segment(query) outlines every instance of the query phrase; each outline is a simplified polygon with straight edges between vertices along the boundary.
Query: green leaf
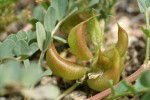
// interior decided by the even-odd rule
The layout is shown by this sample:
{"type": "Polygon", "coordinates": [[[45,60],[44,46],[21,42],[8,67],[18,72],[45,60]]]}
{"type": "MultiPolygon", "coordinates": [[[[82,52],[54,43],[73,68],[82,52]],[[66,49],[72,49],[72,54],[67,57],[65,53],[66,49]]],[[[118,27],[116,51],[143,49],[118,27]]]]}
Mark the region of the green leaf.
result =
{"type": "Polygon", "coordinates": [[[44,50],[43,49],[44,53],[48,48],[51,42],[50,43],[51,39],[51,33],[48,32],[46,38],[46,40],[44,42],[44,48],[43,46],[44,50]]]}
{"type": "Polygon", "coordinates": [[[12,40],[15,42],[18,40],[16,35],[14,34],[9,35],[6,39],[7,41],[7,39],[12,40]]]}
{"type": "Polygon", "coordinates": [[[109,84],[111,89],[112,96],[115,96],[115,90],[113,86],[113,80],[109,80],[109,84]]]}
{"type": "Polygon", "coordinates": [[[0,45],[0,60],[7,58],[12,58],[15,54],[13,51],[15,44],[16,43],[12,40],[6,39],[8,40],[6,40],[1,44],[0,45]]]}
{"type": "Polygon", "coordinates": [[[18,83],[20,78],[20,63],[16,62],[18,61],[11,60],[7,60],[7,61],[3,63],[4,64],[0,66],[1,70],[0,68],[0,84],[7,85],[5,84],[9,84],[18,83]]]}
{"type": "Polygon", "coordinates": [[[46,34],[45,30],[43,26],[40,22],[37,22],[36,25],[36,32],[38,45],[41,51],[43,51],[43,48],[44,42],[46,39],[46,34]]]}
{"type": "Polygon", "coordinates": [[[30,49],[26,41],[24,40],[18,40],[16,43],[15,48],[14,46],[14,51],[17,56],[27,57],[29,55],[30,49]]]}
{"type": "Polygon", "coordinates": [[[32,32],[30,29],[27,33],[28,41],[29,44],[33,42],[35,42],[37,37],[35,32],[32,32]]]}
{"type": "Polygon", "coordinates": [[[44,14],[44,9],[41,5],[37,5],[34,9],[33,14],[33,18],[39,20],[37,21],[42,21],[44,18],[45,12],[44,14]]]}
{"type": "Polygon", "coordinates": [[[48,75],[52,75],[52,71],[49,69],[45,71],[41,74],[41,77],[48,76],[48,75]]]}
{"type": "Polygon", "coordinates": [[[140,76],[136,81],[134,85],[134,88],[139,91],[140,90],[142,90],[146,88],[141,84],[140,80],[140,76]]]}
{"type": "Polygon", "coordinates": [[[29,46],[30,50],[29,56],[32,56],[35,52],[39,50],[39,48],[37,44],[38,43],[33,43],[29,46]]]}
{"type": "Polygon", "coordinates": [[[40,21],[36,20],[38,19],[32,19],[28,21],[29,23],[33,25],[33,28],[35,28],[35,24],[40,21]]]}
{"type": "Polygon", "coordinates": [[[145,13],[147,9],[146,5],[146,1],[144,0],[137,0],[139,8],[142,13],[145,13]]]}
{"type": "Polygon", "coordinates": [[[46,30],[46,31],[50,32],[54,29],[56,22],[57,18],[55,9],[53,7],[49,7],[46,14],[44,18],[44,26],[46,30]]]}
{"type": "Polygon", "coordinates": [[[56,15],[59,21],[64,15],[66,10],[66,9],[68,5],[68,0],[51,0],[51,7],[53,7],[56,11],[56,15]]]}
{"type": "Polygon", "coordinates": [[[66,43],[68,42],[64,39],[58,36],[54,35],[53,38],[58,41],[62,43],[66,43]]]}
{"type": "Polygon", "coordinates": [[[33,43],[29,46],[25,40],[18,40],[16,43],[15,48],[14,46],[14,51],[17,56],[21,56],[23,58],[27,58],[31,56],[39,49],[37,45],[37,43],[33,43]]]}
{"type": "Polygon", "coordinates": [[[100,1],[98,0],[89,0],[88,6],[90,7],[98,3],[100,1]]]}
{"type": "Polygon", "coordinates": [[[25,68],[31,67],[30,66],[30,64],[29,59],[27,59],[23,61],[25,68]]]}
{"type": "Polygon", "coordinates": [[[129,90],[127,91],[133,92],[131,93],[136,93],[136,89],[130,84],[126,81],[123,81],[124,86],[129,90]]]}
{"type": "Polygon", "coordinates": [[[148,0],[144,1],[146,2],[146,6],[149,7],[150,7],[150,0],[148,0]]]}
{"type": "Polygon", "coordinates": [[[95,18],[97,17],[93,17],[93,18],[89,21],[88,26],[87,30],[88,28],[87,32],[90,34],[91,38],[92,41],[95,46],[100,47],[102,44],[102,30],[100,25],[97,19],[95,18]]]}
{"type": "Polygon", "coordinates": [[[146,93],[145,95],[144,93],[144,97],[143,95],[141,100],[149,100],[150,98],[150,93],[146,93]]]}
{"type": "Polygon", "coordinates": [[[39,81],[40,77],[41,69],[38,69],[41,67],[37,66],[39,65],[35,63],[31,63],[30,67],[29,67],[22,69],[21,74],[22,72],[21,76],[21,80],[20,81],[22,85],[28,88],[29,86],[29,89],[32,85],[33,86],[39,81]]]}
{"type": "Polygon", "coordinates": [[[26,32],[21,30],[22,31],[19,31],[16,35],[18,40],[26,40],[27,42],[27,36],[26,32]]]}
{"type": "Polygon", "coordinates": [[[43,2],[40,4],[45,10],[48,9],[49,5],[49,3],[45,2],[43,2]]]}
{"type": "Polygon", "coordinates": [[[141,29],[145,34],[146,36],[150,38],[150,30],[146,29],[145,30],[142,26],[141,29]]]}
{"type": "Polygon", "coordinates": [[[140,79],[140,83],[145,87],[150,87],[150,76],[149,78],[150,74],[150,70],[145,71],[141,76],[140,79]]]}
{"type": "Polygon", "coordinates": [[[116,91],[116,94],[121,94],[128,90],[127,88],[123,83],[123,81],[119,82],[115,91],[116,91]]]}

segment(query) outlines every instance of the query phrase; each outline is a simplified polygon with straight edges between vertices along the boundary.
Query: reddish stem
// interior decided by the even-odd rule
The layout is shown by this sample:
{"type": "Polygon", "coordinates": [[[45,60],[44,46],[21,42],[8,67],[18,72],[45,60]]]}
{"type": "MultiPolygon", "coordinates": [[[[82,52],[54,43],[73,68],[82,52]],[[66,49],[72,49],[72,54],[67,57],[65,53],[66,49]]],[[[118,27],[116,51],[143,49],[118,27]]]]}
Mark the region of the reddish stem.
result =
{"type": "MultiPolygon", "coordinates": [[[[141,73],[147,69],[150,69],[150,67],[146,64],[142,64],[144,65],[140,65],[142,66],[135,72],[131,75],[124,79],[128,82],[133,82],[134,81],[139,77],[141,73]]],[[[107,96],[111,93],[111,89],[109,89],[111,88],[107,89],[91,97],[85,100],[100,100],[107,96]]],[[[116,85],[113,87],[115,88],[118,86],[116,85]]]]}

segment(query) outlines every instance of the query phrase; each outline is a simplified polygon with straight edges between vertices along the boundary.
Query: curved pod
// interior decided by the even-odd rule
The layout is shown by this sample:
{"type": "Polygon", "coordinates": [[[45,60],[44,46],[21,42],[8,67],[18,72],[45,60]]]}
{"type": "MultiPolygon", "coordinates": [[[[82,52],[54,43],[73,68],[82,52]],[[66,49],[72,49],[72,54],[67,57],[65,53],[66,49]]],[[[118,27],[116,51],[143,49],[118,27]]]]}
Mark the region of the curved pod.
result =
{"type": "Polygon", "coordinates": [[[81,22],[83,23],[77,25],[73,28],[72,29],[69,34],[68,39],[68,43],[70,47],[71,52],[76,56],[83,60],[88,60],[92,58],[93,56],[91,52],[87,46],[85,38],[85,34],[84,34],[86,26],[85,22],[81,22]]]}
{"type": "MultiPolygon", "coordinates": [[[[126,31],[118,24],[117,23],[118,27],[118,40],[116,44],[115,43],[115,47],[119,53],[119,54],[122,58],[125,54],[127,50],[128,46],[128,36],[126,31]]],[[[104,55],[109,58],[112,59],[114,51],[114,50],[112,47],[111,49],[107,49],[104,51],[104,55]]]]}
{"type": "Polygon", "coordinates": [[[46,55],[46,59],[48,64],[54,75],[56,75],[68,80],[73,80],[81,78],[86,74],[87,68],[88,67],[81,66],[77,64],[70,62],[60,57],[55,48],[53,43],[52,42],[48,49],[46,55]]]}
{"type": "Polygon", "coordinates": [[[97,91],[102,91],[110,87],[109,82],[109,80],[113,80],[113,84],[117,84],[119,80],[120,76],[120,65],[121,59],[116,49],[113,56],[113,60],[111,65],[110,68],[103,73],[102,76],[100,76],[95,79],[88,79],[87,82],[90,88],[97,91]]]}
{"type": "Polygon", "coordinates": [[[125,54],[128,48],[128,36],[126,31],[118,24],[118,40],[116,45],[116,49],[117,49],[121,57],[123,57],[125,54]]]}
{"type": "Polygon", "coordinates": [[[102,51],[100,50],[99,49],[99,53],[97,61],[93,67],[93,70],[94,72],[98,72],[100,70],[106,70],[110,67],[111,61],[109,60],[110,59],[104,56],[102,51]]]}

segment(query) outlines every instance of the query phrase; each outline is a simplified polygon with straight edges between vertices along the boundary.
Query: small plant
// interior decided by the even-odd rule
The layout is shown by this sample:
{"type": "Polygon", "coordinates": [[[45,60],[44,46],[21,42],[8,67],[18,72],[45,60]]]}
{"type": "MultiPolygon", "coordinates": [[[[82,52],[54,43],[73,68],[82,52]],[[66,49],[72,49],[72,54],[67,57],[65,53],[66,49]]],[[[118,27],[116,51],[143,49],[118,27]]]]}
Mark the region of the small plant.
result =
{"type": "MultiPolygon", "coordinates": [[[[74,85],[78,86],[80,82],[86,80],[89,76],[88,82],[90,87],[91,85],[90,81],[97,78],[92,78],[96,73],[99,78],[99,71],[106,72],[97,65],[99,63],[104,63],[105,68],[110,66],[117,67],[110,63],[113,62],[110,57],[107,57],[107,51],[103,54],[101,50],[102,42],[102,30],[94,14],[92,14],[92,10],[90,12],[89,8],[93,6],[93,7],[98,8],[97,3],[100,1],[90,1],[83,3],[83,0],[78,0],[75,4],[70,0],[52,0],[50,3],[50,7],[47,7],[45,1],[44,3],[40,2],[41,6],[37,6],[34,12],[34,17],[36,21],[42,21],[45,23],[37,22],[36,25],[36,33],[31,31],[26,32],[20,31],[16,34],[12,34],[5,39],[0,45],[1,49],[0,47],[1,72],[8,72],[12,73],[11,79],[3,73],[0,74],[1,83],[1,87],[5,90],[7,95],[7,89],[5,89],[6,84],[10,84],[13,81],[15,85],[19,84],[24,87],[20,90],[28,89],[34,86],[39,80],[42,76],[47,75],[51,75],[51,72],[48,70],[42,73],[40,67],[36,67],[37,69],[36,71],[33,66],[42,66],[42,61],[46,52],[47,52],[46,58],[47,62],[51,69],[54,74],[68,80],[78,80],[78,82],[74,85]],[[59,40],[64,43],[67,43],[67,41],[59,37],[54,35],[54,34],[61,25],[65,24],[67,20],[73,16],[78,16],[79,13],[84,14],[83,8],[86,8],[86,11],[91,13],[91,14],[86,17],[87,21],[81,22],[85,19],[83,19],[79,22],[73,25],[77,26],[72,26],[69,35],[68,39],[68,43],[73,54],[79,58],[83,60],[90,60],[92,66],[87,67],[71,62],[67,61],[60,57],[55,48],[53,43],[53,39],[59,40]],[[96,49],[96,54],[94,55],[87,46],[85,38],[85,31],[87,31],[92,38],[91,39],[96,49]],[[41,55],[38,64],[30,64],[29,59],[32,55],[39,50],[41,51],[41,55]],[[18,74],[13,71],[18,69],[18,74]],[[32,75],[28,74],[29,69],[32,75]],[[46,14],[42,13],[46,10],[47,10],[46,14]],[[105,63],[105,59],[110,60],[105,63]],[[24,77],[28,75],[30,78],[24,77]],[[55,69],[59,67],[60,70],[55,69]],[[32,77],[34,80],[30,81],[32,77]],[[38,14],[40,9],[40,15],[38,14]],[[103,62],[99,62],[100,59],[103,62]],[[7,66],[4,69],[3,66],[7,66]],[[23,65],[20,63],[23,62],[23,65]],[[12,67],[14,70],[11,70],[12,67]],[[12,65],[11,67],[10,69],[10,65],[12,65]],[[77,5],[77,7],[74,6],[77,5]],[[84,5],[84,7],[81,6],[84,5]],[[23,66],[23,68],[20,67],[23,66]]],[[[117,57],[121,57],[118,50],[119,50],[117,45],[109,51],[113,52],[117,57]]],[[[117,82],[119,78],[121,69],[118,73],[118,75],[117,82]]],[[[125,32],[121,33],[121,38],[125,32]]],[[[123,30],[122,29],[119,25],[119,29],[123,30]]],[[[109,87],[107,82],[107,86],[105,88],[109,87]]],[[[99,92],[102,89],[98,89],[99,92]]]]}
{"type": "Polygon", "coordinates": [[[17,92],[21,93],[25,98],[29,99],[31,95],[26,95],[25,89],[30,90],[34,85],[38,83],[41,77],[53,74],[64,79],[69,80],[76,80],[76,83],[59,96],[52,99],[60,99],[72,91],[77,87],[84,82],[87,82],[88,86],[92,89],[96,91],[102,91],[101,93],[89,98],[94,100],[101,99],[112,93],[112,95],[108,96],[107,99],[115,99],[119,97],[131,94],[143,93],[149,91],[150,91],[149,87],[150,85],[148,81],[147,75],[149,75],[149,71],[145,72],[139,79],[138,77],[145,69],[149,69],[149,46],[150,38],[149,21],[147,8],[148,8],[150,4],[148,0],[138,0],[139,6],[141,10],[146,15],[147,29],[141,28],[147,37],[147,45],[145,62],[141,68],[130,76],[120,82],[120,76],[123,70],[125,57],[128,46],[128,36],[125,30],[117,22],[118,30],[118,40],[116,44],[112,44],[110,47],[106,48],[103,47],[103,35],[104,29],[100,24],[99,20],[103,19],[107,19],[107,14],[110,14],[112,8],[116,0],[110,0],[108,1],[104,0],[98,1],[100,0],[53,0],[44,2],[36,0],[39,4],[34,10],[33,18],[32,22],[36,23],[35,32],[30,30],[26,32],[24,31],[20,31],[7,37],[8,38],[1,43],[0,44],[0,95],[8,94],[9,89],[12,89],[16,93],[16,89],[8,88],[9,87],[14,87],[19,85],[20,89],[17,92]],[[86,61],[90,63],[89,67],[84,65],[69,61],[61,57],[60,56],[55,48],[54,40],[56,40],[69,45],[69,48],[72,54],[81,61],[86,61]],[[60,32],[68,33],[68,39],[66,40],[62,38],[55,35],[56,31],[60,28],[60,32]],[[40,57],[38,62],[32,62],[29,58],[33,56],[37,51],[41,51],[40,57]],[[43,60],[45,56],[48,65],[50,69],[44,71],[40,70],[43,65],[43,60]],[[92,43],[89,45],[93,45],[94,50],[91,49],[86,41],[86,36],[89,36],[92,43]],[[135,85],[131,85],[130,82],[136,81],[135,85]],[[101,7],[102,4],[107,4],[106,7],[101,7]],[[13,86],[9,84],[13,82],[13,86]],[[9,72],[10,76],[7,75],[9,72]],[[90,8],[94,8],[93,10],[90,8]]]}
{"type": "Polygon", "coordinates": [[[135,95],[138,94],[146,93],[142,96],[142,100],[148,100],[150,98],[149,91],[150,91],[149,82],[150,81],[148,77],[149,77],[149,72],[150,67],[149,62],[149,53],[150,37],[149,39],[150,31],[149,20],[148,7],[150,7],[150,3],[149,0],[137,0],[139,8],[140,8],[141,13],[143,13],[145,15],[146,19],[146,28],[144,28],[142,27],[141,29],[146,36],[147,40],[146,51],[144,64],[142,65],[141,66],[138,70],[131,75],[119,82],[117,85],[113,86],[112,81],[110,81],[110,89],[108,89],[88,99],[88,100],[92,99],[93,100],[101,99],[107,96],[108,96],[107,99],[109,100],[113,100],[119,98],[117,97],[127,96],[133,94],[135,95]],[[132,85],[131,83],[134,82],[135,80],[135,84],[132,85]],[[108,95],[111,93],[111,94],[109,97],[108,95]],[[146,70],[147,70],[149,71],[145,71],[146,70]]]}

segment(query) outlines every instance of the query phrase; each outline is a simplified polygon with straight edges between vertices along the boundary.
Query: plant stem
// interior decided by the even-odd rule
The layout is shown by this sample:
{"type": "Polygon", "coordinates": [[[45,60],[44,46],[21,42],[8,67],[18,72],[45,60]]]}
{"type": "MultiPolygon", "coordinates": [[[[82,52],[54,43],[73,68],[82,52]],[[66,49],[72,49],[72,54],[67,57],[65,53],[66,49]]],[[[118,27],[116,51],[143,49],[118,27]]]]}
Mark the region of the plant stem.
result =
{"type": "MultiPolygon", "coordinates": [[[[125,79],[126,81],[130,83],[136,80],[141,74],[143,72],[146,70],[150,69],[150,66],[146,65],[148,64],[145,64],[141,65],[139,69],[135,72],[126,78],[125,79]]],[[[89,98],[86,100],[100,100],[107,96],[111,93],[111,89],[109,89],[111,88],[107,89],[97,94],[96,95],[89,98]]],[[[116,85],[113,87],[115,88],[118,86],[116,85]]]]}
{"type": "MultiPolygon", "coordinates": [[[[52,38],[53,36],[56,32],[60,25],[71,15],[72,15],[73,12],[70,13],[65,17],[61,20],[60,20],[53,30],[51,34],[52,38]]],[[[40,67],[42,65],[42,61],[44,57],[45,53],[46,52],[41,52],[40,58],[38,64],[40,67]]]]}
{"type": "Polygon", "coordinates": [[[148,9],[145,14],[146,18],[146,23],[147,29],[150,29],[149,18],[148,9]]]}
{"type": "Polygon", "coordinates": [[[45,52],[41,52],[41,53],[38,64],[40,66],[42,66],[42,62],[44,58],[45,52]]]}
{"type": "Polygon", "coordinates": [[[69,17],[74,13],[76,9],[71,12],[61,20],[58,22],[56,26],[53,30],[51,34],[52,38],[53,36],[61,24],[69,17]]]}
{"type": "MultiPolygon", "coordinates": [[[[150,47],[150,38],[148,37],[147,37],[146,50],[145,61],[148,62],[149,61],[149,57],[150,47]]],[[[149,31],[150,27],[149,20],[148,9],[145,14],[146,20],[146,27],[149,31]]]]}
{"type": "Polygon", "coordinates": [[[64,92],[62,93],[64,94],[62,94],[55,99],[56,100],[60,100],[61,99],[69,93],[73,91],[73,90],[79,86],[79,83],[76,83],[73,85],[64,92]]]}
{"type": "Polygon", "coordinates": [[[147,37],[146,50],[145,61],[148,62],[149,60],[149,55],[150,49],[149,51],[150,45],[150,38],[147,37]]]}
{"type": "Polygon", "coordinates": [[[53,30],[51,34],[51,36],[53,36],[63,21],[59,21],[55,28],[53,30]]]}
{"type": "Polygon", "coordinates": [[[150,88],[146,88],[146,89],[138,91],[134,93],[128,92],[123,93],[112,97],[108,97],[107,100],[113,100],[119,97],[127,96],[131,94],[139,94],[143,93],[148,92],[150,91],[150,88]]]}

